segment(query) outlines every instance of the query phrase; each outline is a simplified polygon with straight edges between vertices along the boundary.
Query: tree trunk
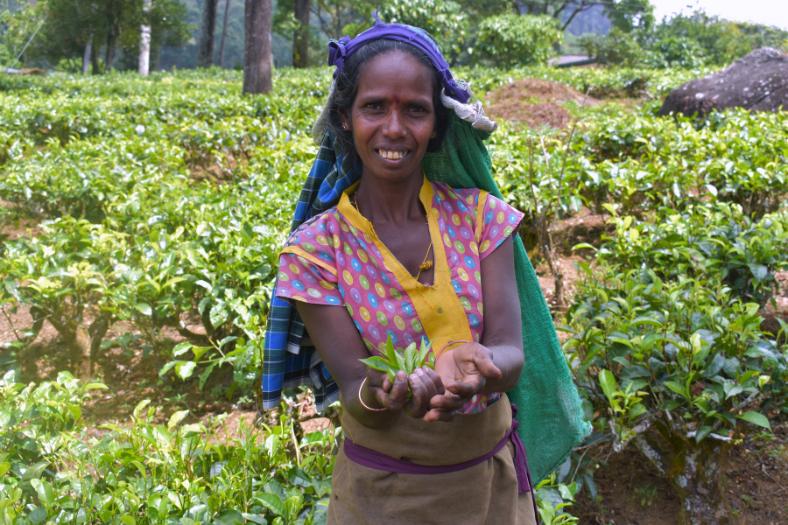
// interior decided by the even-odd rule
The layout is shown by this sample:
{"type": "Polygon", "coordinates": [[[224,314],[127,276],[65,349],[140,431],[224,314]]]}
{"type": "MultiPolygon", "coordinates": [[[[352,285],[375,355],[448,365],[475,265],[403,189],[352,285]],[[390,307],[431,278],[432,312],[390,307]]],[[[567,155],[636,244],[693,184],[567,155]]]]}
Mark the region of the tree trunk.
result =
{"type": "Polygon", "coordinates": [[[105,71],[109,71],[112,70],[115,57],[119,32],[118,27],[116,22],[112,22],[107,34],[105,60],[105,71]]]}
{"type": "Polygon", "coordinates": [[[87,76],[89,69],[92,60],[93,52],[93,34],[91,33],[85,46],[82,63],[82,74],[87,76]]]}
{"type": "Polygon", "coordinates": [[[272,75],[273,65],[271,32],[272,28],[272,0],[245,0],[245,37],[243,93],[266,93],[272,89],[272,75]]]}
{"type": "Polygon", "coordinates": [[[202,67],[209,67],[213,62],[213,50],[216,16],[218,0],[205,0],[203,11],[202,26],[198,54],[198,65],[202,67]]]}
{"type": "Polygon", "coordinates": [[[293,37],[293,66],[297,68],[308,68],[309,35],[310,15],[310,0],[295,0],[294,5],[294,13],[298,26],[295,31],[293,37]]]}
{"type": "Polygon", "coordinates": [[[228,22],[229,13],[230,7],[230,0],[225,0],[225,8],[224,12],[222,33],[221,35],[219,53],[219,61],[220,67],[224,68],[225,66],[224,57],[225,45],[228,22]]]}
{"type": "Polygon", "coordinates": [[[715,525],[725,521],[726,512],[722,495],[721,478],[721,469],[729,451],[729,445],[706,439],[698,444],[690,443],[680,452],[674,455],[674,462],[669,471],[673,487],[681,501],[679,520],[681,524],[692,525],[715,525]]]}
{"type": "Polygon", "coordinates": [[[91,75],[97,75],[101,73],[98,52],[99,54],[98,46],[94,45],[91,48],[91,53],[90,57],[91,65],[91,75]]]}
{"type": "Polygon", "coordinates": [[[140,43],[139,50],[138,71],[141,76],[148,76],[150,67],[151,28],[149,18],[152,7],[152,0],[143,0],[143,22],[140,28],[140,43]]]}

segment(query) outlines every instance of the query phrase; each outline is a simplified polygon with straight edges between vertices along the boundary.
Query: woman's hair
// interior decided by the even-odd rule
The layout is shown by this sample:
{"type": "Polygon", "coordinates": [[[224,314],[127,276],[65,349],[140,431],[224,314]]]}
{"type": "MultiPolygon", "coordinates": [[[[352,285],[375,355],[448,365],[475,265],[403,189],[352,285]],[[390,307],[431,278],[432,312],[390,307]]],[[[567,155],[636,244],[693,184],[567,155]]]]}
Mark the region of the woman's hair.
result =
{"type": "Polygon", "coordinates": [[[427,151],[432,152],[440,148],[447,129],[450,110],[441,103],[440,96],[442,87],[438,73],[426,55],[416,48],[403,42],[389,39],[380,39],[369,43],[351,55],[345,62],[342,70],[335,80],[327,102],[313,129],[313,133],[318,144],[326,130],[336,138],[336,147],[339,153],[352,156],[357,162],[358,157],[354,144],[352,130],[343,129],[342,122],[343,115],[349,115],[357,93],[359,77],[363,65],[376,56],[395,50],[409,53],[427,67],[433,73],[433,109],[435,113],[435,137],[429,141],[427,151]]]}

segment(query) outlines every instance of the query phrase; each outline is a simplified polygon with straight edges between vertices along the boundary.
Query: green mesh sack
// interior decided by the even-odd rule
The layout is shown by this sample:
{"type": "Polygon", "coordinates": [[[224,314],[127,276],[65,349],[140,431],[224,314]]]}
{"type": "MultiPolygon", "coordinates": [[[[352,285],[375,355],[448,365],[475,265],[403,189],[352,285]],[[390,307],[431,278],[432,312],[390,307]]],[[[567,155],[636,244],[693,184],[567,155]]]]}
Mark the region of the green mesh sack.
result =
{"type": "MultiPolygon", "coordinates": [[[[584,420],[580,399],[556,335],[551,316],[534,270],[528,258],[521,239],[517,235],[514,240],[515,267],[521,311],[525,365],[517,386],[507,394],[518,410],[519,433],[526,447],[529,467],[533,480],[537,483],[560,465],[571,451],[590,431],[590,425],[584,420]]],[[[428,154],[422,164],[428,179],[461,188],[480,188],[499,198],[503,197],[492,177],[492,164],[487,150],[482,141],[488,137],[489,133],[474,129],[470,124],[452,115],[443,146],[439,152],[428,154]]]]}

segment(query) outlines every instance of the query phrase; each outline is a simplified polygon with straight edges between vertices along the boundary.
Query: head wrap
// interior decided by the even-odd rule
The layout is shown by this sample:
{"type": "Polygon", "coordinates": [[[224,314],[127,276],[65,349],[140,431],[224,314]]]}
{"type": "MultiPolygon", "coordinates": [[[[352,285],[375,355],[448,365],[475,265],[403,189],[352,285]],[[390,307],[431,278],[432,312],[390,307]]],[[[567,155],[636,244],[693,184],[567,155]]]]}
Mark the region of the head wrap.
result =
{"type": "MultiPolygon", "coordinates": [[[[574,446],[590,432],[590,426],[583,420],[581,402],[556,336],[551,316],[532,266],[519,236],[514,237],[515,267],[523,328],[526,363],[516,388],[507,393],[513,403],[518,405],[518,432],[526,445],[531,473],[537,482],[559,466],[574,446]]],[[[377,20],[373,26],[353,39],[344,38],[329,44],[329,64],[336,66],[335,77],[342,70],[346,59],[365,44],[377,39],[394,39],[413,45],[425,53],[440,74],[442,81],[441,103],[453,110],[441,150],[424,156],[422,167],[428,179],[461,188],[480,188],[501,199],[501,193],[493,179],[490,157],[482,141],[495,129],[495,124],[485,116],[480,103],[469,104],[470,92],[467,84],[454,79],[445,60],[432,39],[421,29],[401,24],[386,24],[377,20]]],[[[295,310],[287,300],[275,296],[271,302],[264,346],[262,380],[263,408],[278,407],[283,388],[305,384],[312,388],[319,410],[338,398],[338,389],[311,343],[306,344],[304,327],[295,310]]],[[[336,205],[342,192],[361,177],[354,164],[337,152],[334,136],[326,132],[299,198],[292,225],[293,230],[310,218],[336,205]]]]}
{"type": "Polygon", "coordinates": [[[451,73],[448,64],[430,35],[422,29],[404,24],[392,23],[383,23],[375,14],[375,24],[352,39],[346,36],[338,40],[329,42],[328,65],[335,66],[334,79],[342,73],[345,61],[354,53],[368,43],[375,40],[382,39],[394,40],[406,43],[418,49],[428,58],[439,75],[445,94],[449,97],[465,104],[470,98],[471,94],[467,83],[455,81],[451,73]]]}

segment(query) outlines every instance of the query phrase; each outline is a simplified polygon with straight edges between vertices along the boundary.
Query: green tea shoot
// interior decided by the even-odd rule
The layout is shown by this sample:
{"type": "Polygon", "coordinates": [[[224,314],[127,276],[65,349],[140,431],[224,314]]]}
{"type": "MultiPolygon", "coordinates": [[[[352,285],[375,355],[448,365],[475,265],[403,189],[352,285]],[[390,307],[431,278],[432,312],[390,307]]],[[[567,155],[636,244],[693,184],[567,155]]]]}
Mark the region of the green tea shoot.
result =
{"type": "Polygon", "coordinates": [[[403,349],[396,349],[390,335],[384,345],[384,351],[382,355],[378,356],[373,356],[359,360],[364,364],[373,369],[387,374],[390,380],[393,382],[398,371],[403,370],[408,376],[418,368],[426,366],[434,369],[435,363],[435,357],[431,351],[431,345],[426,339],[422,338],[419,348],[414,341],[403,349]]]}

